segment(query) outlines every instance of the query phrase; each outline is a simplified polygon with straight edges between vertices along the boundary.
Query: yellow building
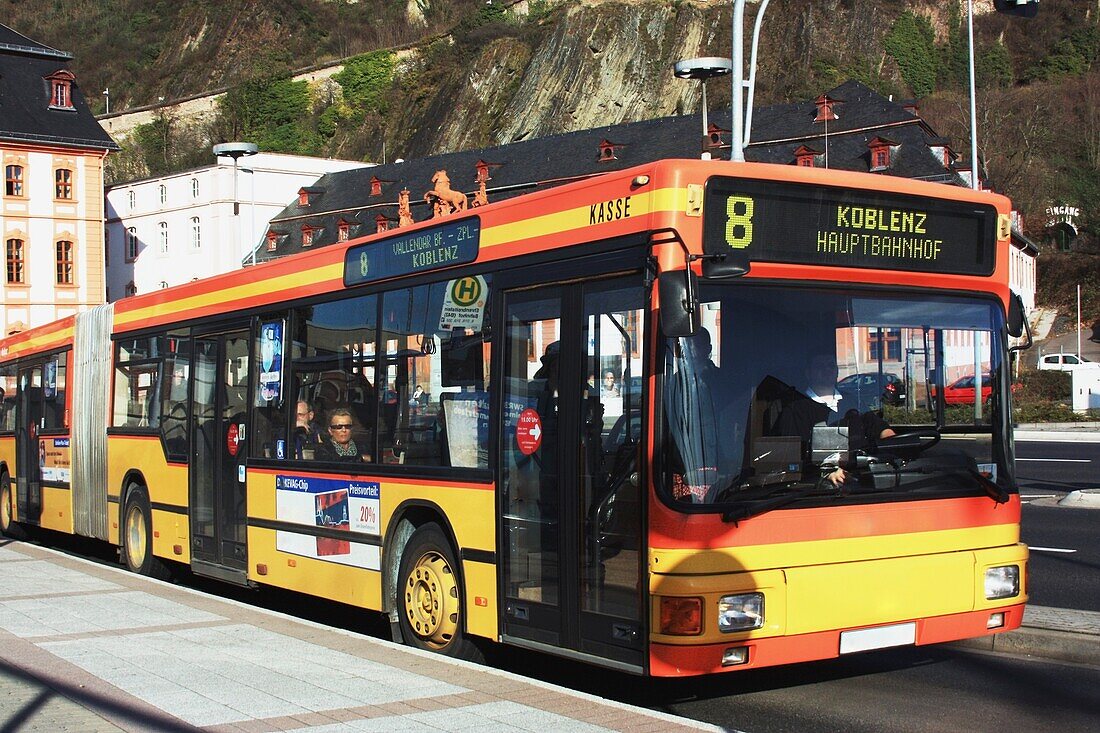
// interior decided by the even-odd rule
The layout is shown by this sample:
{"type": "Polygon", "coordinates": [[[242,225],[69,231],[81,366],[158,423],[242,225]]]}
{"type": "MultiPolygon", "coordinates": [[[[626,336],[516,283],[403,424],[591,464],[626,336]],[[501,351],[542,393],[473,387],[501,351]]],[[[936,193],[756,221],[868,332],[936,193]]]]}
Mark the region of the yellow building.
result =
{"type": "Polygon", "coordinates": [[[51,321],[105,302],[103,163],[108,152],[119,148],[93,117],[71,71],[66,68],[71,56],[36,42],[0,24],[0,156],[3,168],[3,195],[0,204],[0,232],[3,238],[4,270],[0,319],[5,334],[51,321]]]}

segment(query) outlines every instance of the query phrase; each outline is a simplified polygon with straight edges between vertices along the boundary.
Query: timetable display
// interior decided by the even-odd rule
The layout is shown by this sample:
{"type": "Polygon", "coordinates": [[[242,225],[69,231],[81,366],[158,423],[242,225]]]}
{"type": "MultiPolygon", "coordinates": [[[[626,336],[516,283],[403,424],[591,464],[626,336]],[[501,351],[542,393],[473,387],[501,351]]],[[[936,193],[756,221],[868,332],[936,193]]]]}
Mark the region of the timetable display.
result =
{"type": "Polygon", "coordinates": [[[474,261],[478,257],[480,237],[480,221],[478,217],[471,217],[430,228],[422,229],[386,239],[352,247],[346,251],[344,262],[344,285],[350,286],[398,276],[413,274],[474,261]]]}
{"type": "Polygon", "coordinates": [[[704,204],[704,252],[709,255],[738,253],[753,261],[977,275],[991,275],[995,265],[997,211],[994,206],[872,191],[749,179],[718,177],[708,180],[704,204]]]}

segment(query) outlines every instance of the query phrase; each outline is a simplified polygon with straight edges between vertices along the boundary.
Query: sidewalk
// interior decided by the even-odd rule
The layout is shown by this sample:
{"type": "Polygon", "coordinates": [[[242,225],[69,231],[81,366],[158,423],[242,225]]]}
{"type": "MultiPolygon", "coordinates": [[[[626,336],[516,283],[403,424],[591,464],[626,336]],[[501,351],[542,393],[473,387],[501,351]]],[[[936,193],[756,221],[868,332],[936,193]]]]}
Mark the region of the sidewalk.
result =
{"type": "Polygon", "coordinates": [[[427,733],[462,730],[490,733],[518,731],[562,731],[582,733],[720,730],[714,726],[615,702],[481,666],[457,661],[152,580],[31,545],[7,543],[0,547],[0,731],[206,731],[234,733],[300,730],[315,732],[361,731],[427,733]]]}
{"type": "MultiPolygon", "coordinates": [[[[486,733],[518,731],[600,733],[607,731],[658,732],[721,729],[681,718],[599,698],[486,667],[456,661],[153,580],[32,545],[0,544],[0,731],[76,731],[94,733],[121,731],[210,731],[215,733],[322,732],[356,731],[430,733],[461,730],[486,733]]],[[[1019,631],[956,643],[961,646],[1100,665],[1100,613],[1030,606],[1019,631]]]]}

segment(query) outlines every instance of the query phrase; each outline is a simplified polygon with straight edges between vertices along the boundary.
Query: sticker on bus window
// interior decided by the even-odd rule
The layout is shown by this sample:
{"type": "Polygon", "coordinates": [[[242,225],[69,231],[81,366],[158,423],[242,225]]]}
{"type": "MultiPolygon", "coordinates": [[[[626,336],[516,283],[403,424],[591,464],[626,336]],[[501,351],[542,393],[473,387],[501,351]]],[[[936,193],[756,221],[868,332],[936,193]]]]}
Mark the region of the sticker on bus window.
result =
{"type": "Polygon", "coordinates": [[[267,403],[279,400],[281,395],[282,362],[283,350],[283,336],[284,330],[282,320],[263,323],[260,329],[260,352],[261,368],[258,383],[258,405],[261,406],[267,403]]]}
{"type": "Polygon", "coordinates": [[[488,295],[487,280],[481,276],[471,276],[452,280],[447,283],[441,311],[439,328],[442,332],[458,328],[470,329],[474,331],[482,330],[483,318],[488,295]]]}

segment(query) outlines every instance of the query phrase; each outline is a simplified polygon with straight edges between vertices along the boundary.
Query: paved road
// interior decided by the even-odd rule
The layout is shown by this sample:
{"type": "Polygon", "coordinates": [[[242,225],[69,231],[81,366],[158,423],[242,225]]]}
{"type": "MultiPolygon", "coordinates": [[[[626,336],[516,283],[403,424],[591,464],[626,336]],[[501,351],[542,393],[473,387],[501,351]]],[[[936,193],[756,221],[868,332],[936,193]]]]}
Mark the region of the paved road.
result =
{"type": "Polygon", "coordinates": [[[676,689],[688,697],[659,704],[660,709],[696,719],[756,733],[836,731],[879,733],[887,731],[934,732],[1027,730],[1031,733],[1100,730],[1100,668],[1056,663],[947,647],[912,648],[869,653],[801,667],[758,671],[754,676],[681,684],[676,689]]]}
{"type": "Polygon", "coordinates": [[[1016,478],[1022,494],[1055,492],[1059,494],[1081,489],[1100,488],[1100,433],[1085,433],[1072,440],[1043,441],[1021,440],[1016,441],[1016,478]]]}
{"type": "Polygon", "coordinates": [[[1021,523],[1021,539],[1032,548],[1029,563],[1030,602],[1038,605],[1100,611],[1100,509],[1073,509],[1057,506],[1044,506],[1029,504],[1024,507],[1021,523]]]}

